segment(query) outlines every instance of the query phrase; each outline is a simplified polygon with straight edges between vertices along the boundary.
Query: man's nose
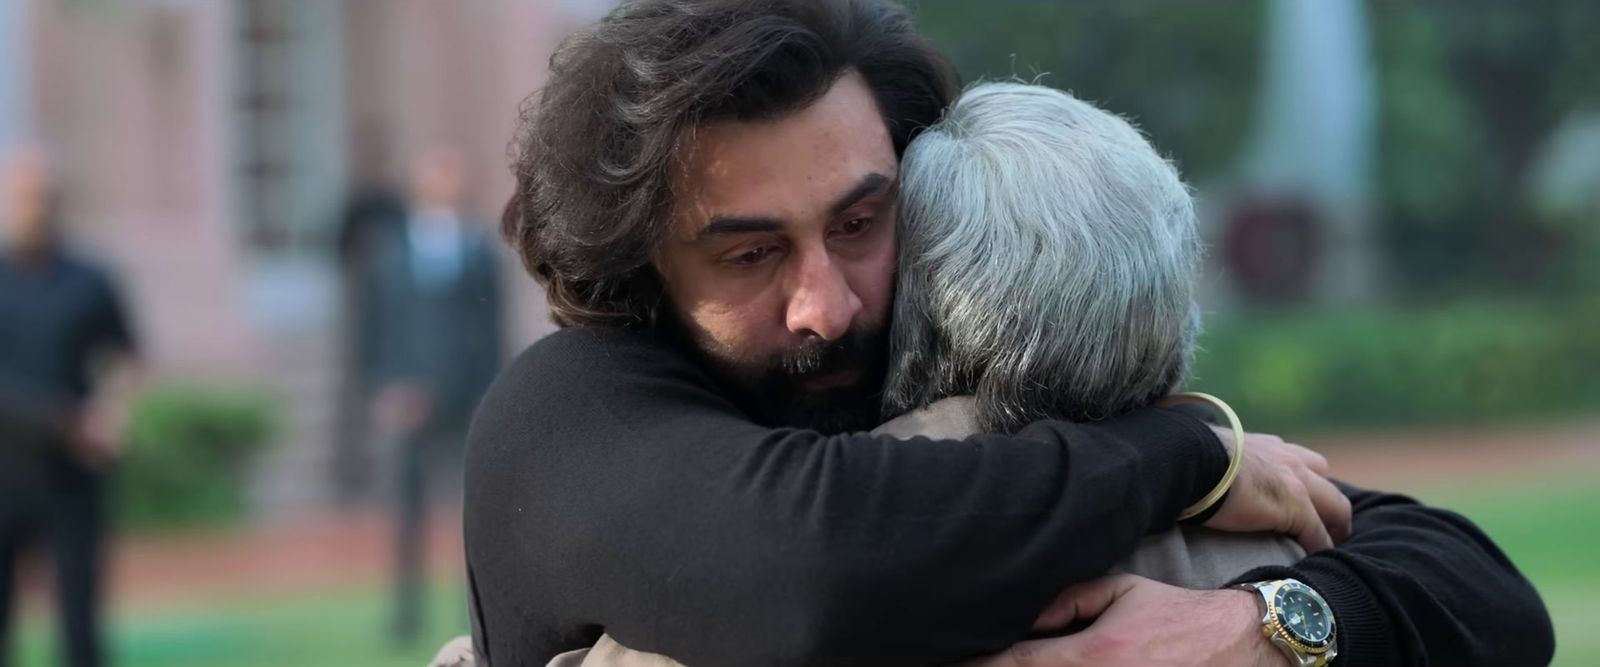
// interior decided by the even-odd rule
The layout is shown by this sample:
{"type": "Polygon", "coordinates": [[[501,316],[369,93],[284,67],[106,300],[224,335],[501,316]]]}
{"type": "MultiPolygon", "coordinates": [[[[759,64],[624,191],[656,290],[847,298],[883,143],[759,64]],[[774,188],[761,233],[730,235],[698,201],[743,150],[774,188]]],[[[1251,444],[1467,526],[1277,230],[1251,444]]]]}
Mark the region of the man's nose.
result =
{"type": "Polygon", "coordinates": [[[789,294],[785,325],[791,332],[804,336],[817,336],[827,340],[836,340],[845,334],[862,308],[861,301],[851,288],[841,268],[826,251],[811,253],[796,265],[789,279],[789,294]]]}

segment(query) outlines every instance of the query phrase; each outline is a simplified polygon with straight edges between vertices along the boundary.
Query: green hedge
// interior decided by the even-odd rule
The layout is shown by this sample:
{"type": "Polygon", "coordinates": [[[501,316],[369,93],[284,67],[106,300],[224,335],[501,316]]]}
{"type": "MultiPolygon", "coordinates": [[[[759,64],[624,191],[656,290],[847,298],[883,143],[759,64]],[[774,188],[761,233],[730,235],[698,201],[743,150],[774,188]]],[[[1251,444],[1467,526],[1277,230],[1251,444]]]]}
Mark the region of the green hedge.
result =
{"type": "Polygon", "coordinates": [[[1418,309],[1389,308],[1350,312],[1260,313],[1214,318],[1202,339],[1190,388],[1217,394],[1234,404],[1256,430],[1461,422],[1481,422],[1600,411],[1600,295],[1552,303],[1482,302],[1418,309]]]}
{"type": "Polygon", "coordinates": [[[121,520],[136,527],[214,525],[239,518],[246,510],[246,486],[250,464],[278,430],[278,410],[271,398],[253,391],[187,385],[159,387],[145,394],[135,406],[129,423],[127,455],[118,476],[119,498],[117,509],[121,520]]]}

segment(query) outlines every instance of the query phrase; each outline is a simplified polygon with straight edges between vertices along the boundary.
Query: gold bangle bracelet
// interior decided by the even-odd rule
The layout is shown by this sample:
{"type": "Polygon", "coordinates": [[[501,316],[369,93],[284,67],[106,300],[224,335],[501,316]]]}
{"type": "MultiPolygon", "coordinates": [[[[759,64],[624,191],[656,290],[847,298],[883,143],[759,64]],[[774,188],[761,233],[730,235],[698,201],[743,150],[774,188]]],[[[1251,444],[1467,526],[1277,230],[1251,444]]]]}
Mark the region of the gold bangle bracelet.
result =
{"type": "Polygon", "coordinates": [[[1234,410],[1223,401],[1213,395],[1197,392],[1186,392],[1167,396],[1156,403],[1158,406],[1165,407],[1188,403],[1207,403],[1218,409],[1227,419],[1234,433],[1235,445],[1231,451],[1229,464],[1222,478],[1213,490],[1194,504],[1184,510],[1179,516],[1179,520],[1185,520],[1201,514],[1218,502],[1228,491],[1236,479],[1241,467],[1245,445],[1244,432],[1240,420],[1234,410]]]}

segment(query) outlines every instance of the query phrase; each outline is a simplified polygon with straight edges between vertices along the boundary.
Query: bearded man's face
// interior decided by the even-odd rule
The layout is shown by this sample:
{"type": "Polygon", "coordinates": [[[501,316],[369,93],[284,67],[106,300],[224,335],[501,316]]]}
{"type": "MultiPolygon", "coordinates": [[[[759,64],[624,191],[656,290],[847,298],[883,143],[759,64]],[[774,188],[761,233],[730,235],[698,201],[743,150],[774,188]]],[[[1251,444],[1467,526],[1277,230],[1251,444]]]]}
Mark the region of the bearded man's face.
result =
{"type": "Polygon", "coordinates": [[[886,354],[885,335],[893,292],[896,251],[895,210],[898,162],[877,105],[863,78],[850,72],[813,104],[777,120],[713,123],[687,136],[673,180],[674,210],[671,230],[653,260],[675,315],[715,373],[757,418],[773,423],[836,431],[871,428],[876,422],[886,354]]]}

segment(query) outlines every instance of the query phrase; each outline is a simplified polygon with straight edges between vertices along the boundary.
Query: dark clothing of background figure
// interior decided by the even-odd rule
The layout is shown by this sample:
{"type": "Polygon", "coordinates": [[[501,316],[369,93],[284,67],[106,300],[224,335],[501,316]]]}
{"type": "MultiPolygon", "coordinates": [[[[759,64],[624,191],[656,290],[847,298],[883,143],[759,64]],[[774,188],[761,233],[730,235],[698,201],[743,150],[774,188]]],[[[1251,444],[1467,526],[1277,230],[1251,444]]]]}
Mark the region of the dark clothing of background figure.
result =
{"type": "MultiPolygon", "coordinates": [[[[1067,585],[1095,578],[1133,551],[1143,536],[1172,527],[1177,514],[1216,484],[1227,461],[1215,434],[1188,413],[1155,408],[1099,423],[1038,422],[1009,437],[982,435],[963,440],[836,435],[756,424],[675,344],[635,332],[577,327],[554,333],[525,351],[494,384],[475,420],[468,452],[464,526],[475,646],[490,666],[542,665],[559,652],[591,646],[603,632],[630,648],[664,654],[690,665],[936,664],[1000,650],[1026,637],[1038,612],[1067,585]]],[[[1292,576],[1311,584],[1327,598],[1338,618],[1341,667],[1540,665],[1550,660],[1554,634],[1538,594],[1492,542],[1466,519],[1405,498],[1344,487],[1355,507],[1353,537],[1338,549],[1313,553],[1291,567],[1241,574],[1240,580],[1292,576]]]]}
{"type": "Polygon", "coordinates": [[[341,356],[332,466],[333,484],[341,502],[351,503],[366,497],[373,488],[375,461],[368,421],[369,409],[373,397],[379,338],[382,332],[371,315],[373,295],[367,293],[369,264],[380,239],[403,230],[406,212],[403,200],[389,188],[369,187],[356,191],[341,211],[334,248],[340,272],[341,284],[340,334],[341,356]]]}
{"type": "MultiPolygon", "coordinates": [[[[62,442],[35,442],[31,445],[43,454],[31,466],[38,476],[30,480],[29,488],[9,487],[0,499],[0,666],[10,664],[10,640],[16,593],[15,578],[20,557],[40,543],[48,543],[53,554],[62,663],[82,667],[102,664],[104,656],[101,644],[99,607],[102,588],[102,555],[108,526],[104,495],[109,491],[103,475],[82,465],[68,454],[62,442]]],[[[9,438],[0,447],[10,446],[18,442],[9,438]]]]}
{"type": "Polygon", "coordinates": [[[382,187],[367,187],[354,192],[341,211],[335,243],[335,249],[339,263],[343,267],[357,266],[372,253],[373,247],[383,235],[400,230],[405,223],[406,207],[403,199],[393,189],[382,187]]]}
{"type": "Polygon", "coordinates": [[[501,364],[501,322],[495,254],[483,226],[462,218],[452,253],[427,252],[418,247],[414,220],[394,232],[377,235],[365,276],[364,293],[370,298],[365,316],[374,328],[373,389],[399,383],[416,384],[432,402],[431,418],[419,430],[393,443],[398,516],[396,636],[407,641],[421,630],[424,519],[431,490],[439,482],[449,480],[451,489],[459,489],[459,462],[470,416],[501,364]]]}
{"type": "Polygon", "coordinates": [[[103,474],[85,467],[69,451],[66,434],[91,391],[91,367],[97,355],[109,352],[131,353],[135,345],[121,301],[107,275],[89,263],[57,253],[27,266],[0,254],[0,665],[8,659],[18,553],[41,538],[50,542],[57,558],[57,582],[64,655],[72,666],[101,664],[98,618],[102,543],[105,531],[103,474]]]}

